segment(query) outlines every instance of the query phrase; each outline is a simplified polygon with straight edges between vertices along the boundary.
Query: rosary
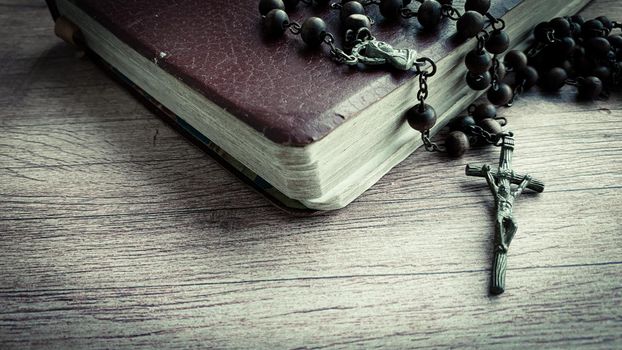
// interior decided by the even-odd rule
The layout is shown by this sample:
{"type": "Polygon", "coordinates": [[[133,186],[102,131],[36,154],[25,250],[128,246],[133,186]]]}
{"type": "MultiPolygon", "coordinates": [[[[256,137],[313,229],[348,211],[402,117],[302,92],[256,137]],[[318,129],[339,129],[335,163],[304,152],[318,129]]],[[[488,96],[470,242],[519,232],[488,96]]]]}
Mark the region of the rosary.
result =
{"type": "Polygon", "coordinates": [[[525,52],[514,50],[505,53],[510,46],[510,40],[505,30],[505,22],[489,14],[490,0],[467,0],[462,14],[454,7],[451,0],[415,0],[420,4],[415,11],[410,8],[411,0],[341,0],[329,4],[330,0],[260,0],[259,7],[265,32],[268,36],[279,37],[289,30],[292,34],[297,35],[310,47],[328,46],[330,57],[338,63],[353,66],[387,66],[392,69],[414,71],[420,84],[416,103],[404,113],[411,128],[420,132],[425,149],[434,152],[445,152],[454,157],[462,156],[472,145],[491,144],[501,148],[498,166],[493,170],[490,165],[476,166],[466,165],[466,175],[485,178],[495,200],[495,229],[490,293],[496,295],[504,292],[508,248],[517,230],[517,225],[512,213],[514,200],[526,189],[538,192],[544,191],[544,183],[528,175],[515,173],[511,165],[514,142],[513,132],[502,130],[508,120],[497,115],[497,106],[510,107],[516,97],[537,83],[545,91],[557,91],[565,85],[576,86],[578,99],[590,100],[607,97],[613,90],[622,86],[622,35],[612,31],[622,29],[622,23],[613,21],[604,16],[586,21],[580,16],[560,17],[538,24],[534,29],[534,44],[525,52]],[[430,129],[436,124],[437,116],[433,107],[425,103],[428,93],[427,79],[436,73],[436,63],[428,57],[419,57],[414,49],[395,49],[389,44],[375,39],[371,31],[374,21],[365,14],[367,6],[378,6],[380,14],[387,21],[416,18],[424,31],[436,28],[444,18],[455,21],[457,34],[464,39],[477,38],[477,47],[466,55],[464,61],[466,68],[465,82],[473,90],[486,91],[487,102],[469,106],[465,115],[454,118],[449,124],[449,131],[443,146],[430,141],[430,129]],[[342,49],[337,46],[334,34],[328,32],[325,22],[320,17],[309,17],[300,24],[289,20],[287,12],[296,8],[301,2],[309,6],[327,6],[338,11],[344,30],[344,43],[342,49]],[[498,57],[504,54],[503,63],[498,57]]]}

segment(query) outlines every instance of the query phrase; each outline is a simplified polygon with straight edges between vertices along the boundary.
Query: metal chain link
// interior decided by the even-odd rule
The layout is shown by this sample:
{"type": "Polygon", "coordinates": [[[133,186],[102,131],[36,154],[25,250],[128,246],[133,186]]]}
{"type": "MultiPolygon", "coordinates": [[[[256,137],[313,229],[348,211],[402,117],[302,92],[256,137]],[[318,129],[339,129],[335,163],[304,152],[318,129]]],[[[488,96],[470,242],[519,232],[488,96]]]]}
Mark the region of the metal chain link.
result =
{"type": "Polygon", "coordinates": [[[406,7],[405,7],[400,10],[400,16],[403,18],[408,19],[414,17],[415,17],[419,14],[415,11],[412,11],[412,10],[406,7]]]}
{"type": "Polygon", "coordinates": [[[441,14],[442,16],[450,19],[455,21],[459,19],[461,16],[460,12],[454,7],[450,4],[443,4],[441,8],[441,14]]]}
{"type": "Polygon", "coordinates": [[[326,44],[330,47],[330,55],[332,59],[339,63],[349,65],[355,65],[358,63],[358,59],[352,55],[347,54],[346,52],[338,48],[335,44],[335,39],[332,34],[327,32],[324,36],[323,41],[326,44]]]}
{"type": "Polygon", "coordinates": [[[431,152],[445,152],[446,150],[442,147],[435,143],[431,141],[430,136],[430,130],[427,130],[421,134],[422,140],[426,151],[431,152]]]}
{"type": "Polygon", "coordinates": [[[289,30],[292,34],[296,35],[300,34],[300,33],[302,26],[298,23],[294,21],[290,22],[287,22],[284,26],[285,29],[289,29],[289,30]]]}
{"type": "Polygon", "coordinates": [[[499,85],[499,80],[500,80],[498,72],[499,67],[500,63],[498,59],[496,54],[495,54],[492,59],[492,63],[491,72],[492,70],[491,88],[496,91],[498,89],[499,85]]]}
{"type": "Polygon", "coordinates": [[[497,146],[501,146],[502,140],[505,136],[513,136],[513,133],[507,131],[496,134],[493,134],[488,132],[479,126],[475,125],[469,125],[469,132],[473,135],[481,137],[485,141],[490,144],[497,146]]]}

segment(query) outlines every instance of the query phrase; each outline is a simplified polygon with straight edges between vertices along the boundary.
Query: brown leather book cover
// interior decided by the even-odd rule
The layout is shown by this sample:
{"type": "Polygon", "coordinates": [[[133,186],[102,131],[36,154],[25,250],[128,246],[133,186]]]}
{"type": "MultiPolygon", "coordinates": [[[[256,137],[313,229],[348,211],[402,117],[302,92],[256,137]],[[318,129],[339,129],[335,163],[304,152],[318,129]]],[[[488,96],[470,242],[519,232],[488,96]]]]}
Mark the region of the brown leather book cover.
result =
{"type": "MultiPolygon", "coordinates": [[[[263,35],[257,0],[136,0],[130,1],[108,0],[72,0],[75,4],[139,53],[199,92],[276,143],[293,146],[303,146],[320,139],[345,121],[384,97],[413,76],[413,72],[388,71],[382,68],[360,69],[337,64],[328,57],[328,48],[308,49],[300,38],[289,33],[278,39],[269,39],[263,35]]],[[[372,30],[375,37],[396,47],[415,48],[419,53],[437,61],[462,42],[456,36],[455,22],[444,18],[437,31],[424,31],[415,18],[390,22],[383,19],[376,6],[368,6],[368,15],[375,20],[372,30]]],[[[301,23],[306,17],[317,16],[326,20],[330,31],[337,37],[343,37],[338,12],[326,6],[311,6],[301,2],[295,11],[289,11],[290,19],[301,23]]],[[[522,0],[493,0],[490,12],[499,18],[522,0]]],[[[454,6],[462,12],[464,1],[454,1],[454,6]]],[[[419,4],[414,2],[410,6],[414,11],[419,4]]]]}

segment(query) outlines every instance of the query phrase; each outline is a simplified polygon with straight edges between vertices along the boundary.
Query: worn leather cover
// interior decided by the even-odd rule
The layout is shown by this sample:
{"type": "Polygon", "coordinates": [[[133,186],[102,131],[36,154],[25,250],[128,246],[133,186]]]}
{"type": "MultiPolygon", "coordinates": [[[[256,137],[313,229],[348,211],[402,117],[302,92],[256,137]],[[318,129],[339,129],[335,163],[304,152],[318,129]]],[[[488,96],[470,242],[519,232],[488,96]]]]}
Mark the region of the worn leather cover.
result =
{"type": "MultiPolygon", "coordinates": [[[[327,46],[317,50],[309,50],[299,37],[289,33],[278,39],[270,39],[263,36],[257,0],[72,0],[83,10],[138,52],[208,98],[276,143],[291,146],[303,146],[321,139],[345,121],[381,99],[413,76],[413,72],[401,72],[375,68],[365,70],[339,65],[329,59],[327,46]]],[[[455,22],[445,19],[437,31],[425,33],[414,18],[393,23],[384,21],[375,6],[368,6],[368,13],[376,22],[372,29],[375,37],[398,47],[410,47],[435,60],[440,59],[461,43],[455,35],[455,22]]],[[[290,18],[300,23],[308,16],[319,16],[328,23],[330,32],[342,37],[338,11],[324,7],[310,6],[301,2],[296,10],[289,12],[290,18]]],[[[500,17],[522,0],[494,0],[490,13],[500,17]]],[[[462,11],[464,1],[454,1],[455,6],[462,11]]],[[[414,2],[410,6],[414,11],[419,4],[414,2]]]]}

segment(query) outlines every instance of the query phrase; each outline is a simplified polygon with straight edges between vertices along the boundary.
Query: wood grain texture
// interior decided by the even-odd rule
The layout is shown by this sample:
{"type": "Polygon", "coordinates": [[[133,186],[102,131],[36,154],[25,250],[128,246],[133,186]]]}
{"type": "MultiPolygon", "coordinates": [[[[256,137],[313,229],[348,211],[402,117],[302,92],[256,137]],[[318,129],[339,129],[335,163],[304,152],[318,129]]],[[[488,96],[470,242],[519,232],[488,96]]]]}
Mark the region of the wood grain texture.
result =
{"type": "MultiPolygon", "coordinates": [[[[622,348],[622,126],[622,99],[619,95],[602,102],[577,103],[570,87],[551,97],[532,90],[504,112],[517,136],[515,168],[541,178],[547,185],[542,195],[524,194],[515,207],[520,229],[510,248],[506,293],[499,297],[487,296],[491,251],[493,202],[483,180],[463,176],[465,163],[497,162],[497,149],[475,149],[457,161],[419,150],[346,209],[310,217],[292,217],[274,208],[133,99],[130,95],[89,61],[76,58],[72,50],[53,37],[50,17],[42,1],[0,1],[0,87],[0,349],[52,348],[197,347],[236,348],[417,348],[421,347],[536,348],[622,348]]],[[[598,0],[585,11],[585,17],[605,13],[622,19],[622,5],[618,1],[598,0]]]]}

